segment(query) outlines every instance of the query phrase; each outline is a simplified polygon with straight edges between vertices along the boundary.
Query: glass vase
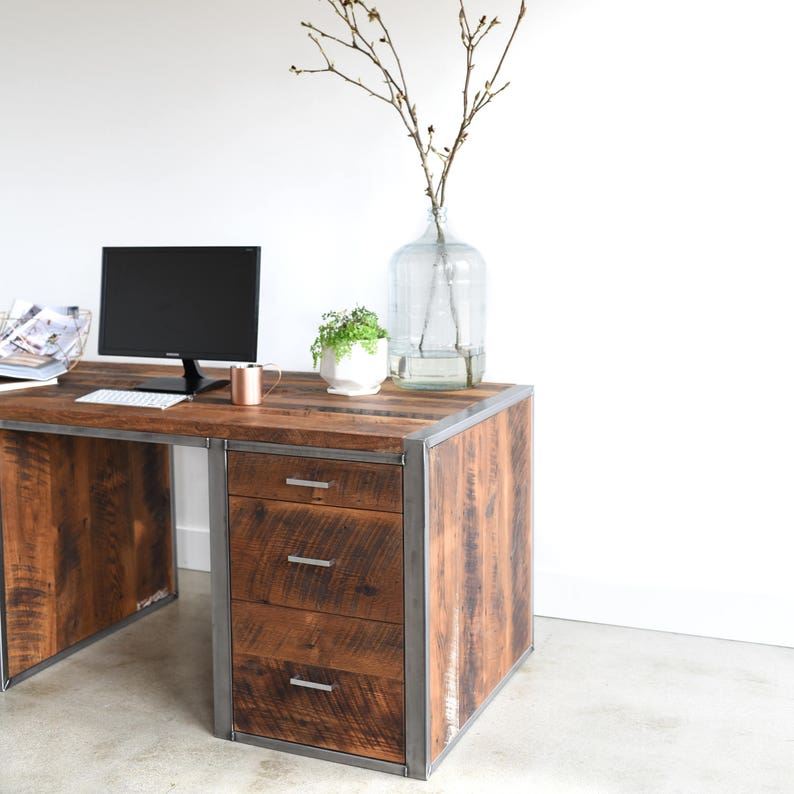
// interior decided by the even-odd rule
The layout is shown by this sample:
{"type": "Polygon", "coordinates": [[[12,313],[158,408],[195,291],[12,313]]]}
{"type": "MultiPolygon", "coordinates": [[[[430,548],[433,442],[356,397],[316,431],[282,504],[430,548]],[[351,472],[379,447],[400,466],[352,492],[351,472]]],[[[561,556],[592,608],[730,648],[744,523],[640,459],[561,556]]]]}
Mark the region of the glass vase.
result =
{"type": "Polygon", "coordinates": [[[474,248],[458,240],[448,231],[445,207],[428,210],[428,228],[420,238],[400,248],[391,258],[389,284],[389,373],[394,383],[402,388],[421,390],[445,390],[470,388],[481,382],[485,366],[484,334],[485,330],[486,266],[481,254],[474,248]]]}

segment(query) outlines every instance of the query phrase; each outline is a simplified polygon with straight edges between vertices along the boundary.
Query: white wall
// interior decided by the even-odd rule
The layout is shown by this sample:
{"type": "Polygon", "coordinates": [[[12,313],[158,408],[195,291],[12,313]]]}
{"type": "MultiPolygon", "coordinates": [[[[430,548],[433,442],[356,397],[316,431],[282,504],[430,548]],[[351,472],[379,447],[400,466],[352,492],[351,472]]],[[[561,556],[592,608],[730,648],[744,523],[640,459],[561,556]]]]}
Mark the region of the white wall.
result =
{"type": "MultiPolygon", "coordinates": [[[[794,436],[791,287],[794,160],[791,90],[793,9],[787,0],[588,0],[530,0],[526,23],[504,73],[513,84],[476,122],[449,184],[450,219],[458,234],[482,249],[490,268],[488,379],[536,384],[536,608],[542,614],[794,645],[794,503],[794,436]]],[[[308,347],[322,310],[363,302],[384,314],[389,253],[418,233],[425,213],[419,164],[390,109],[325,76],[295,78],[287,67],[319,62],[298,21],[328,19],[319,2],[156,0],[2,0],[0,10],[0,305],[17,296],[98,308],[99,255],[102,244],[261,244],[264,258],[260,358],[293,369],[309,369],[308,347]]],[[[455,0],[382,0],[378,5],[399,44],[421,112],[441,133],[451,128],[461,75],[455,0]]],[[[202,453],[188,450],[179,457],[182,534],[206,530],[202,453]]],[[[512,16],[515,0],[469,3],[471,12],[512,16]]]]}

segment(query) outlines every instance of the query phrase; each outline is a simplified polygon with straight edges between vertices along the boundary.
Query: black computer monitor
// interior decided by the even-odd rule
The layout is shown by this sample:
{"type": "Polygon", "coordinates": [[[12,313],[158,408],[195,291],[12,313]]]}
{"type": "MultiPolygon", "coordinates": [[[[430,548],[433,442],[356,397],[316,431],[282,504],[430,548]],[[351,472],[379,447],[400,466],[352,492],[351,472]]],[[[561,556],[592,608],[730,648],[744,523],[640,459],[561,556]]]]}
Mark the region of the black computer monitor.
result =
{"type": "Polygon", "coordinates": [[[255,362],[257,354],[260,248],[252,246],[222,247],[103,247],[98,353],[104,355],[133,356],[182,359],[184,376],[155,378],[137,385],[136,389],[192,394],[226,385],[228,380],[206,378],[197,360],[255,362]]]}

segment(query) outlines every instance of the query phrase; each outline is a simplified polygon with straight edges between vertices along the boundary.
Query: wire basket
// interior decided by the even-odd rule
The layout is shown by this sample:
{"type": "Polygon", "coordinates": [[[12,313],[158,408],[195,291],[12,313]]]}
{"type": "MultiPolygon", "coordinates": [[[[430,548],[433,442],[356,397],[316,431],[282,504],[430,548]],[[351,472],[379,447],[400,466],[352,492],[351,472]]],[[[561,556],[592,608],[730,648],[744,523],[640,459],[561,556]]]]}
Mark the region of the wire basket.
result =
{"type": "Polygon", "coordinates": [[[21,317],[14,316],[8,311],[0,311],[0,344],[5,344],[16,352],[53,358],[64,362],[67,372],[72,370],[79,362],[84,354],[92,321],[92,311],[84,309],[70,308],[67,314],[59,315],[67,321],[53,326],[51,334],[46,320],[39,320],[36,315],[27,314],[21,317]],[[71,330],[67,323],[70,317],[74,326],[71,330]]]}

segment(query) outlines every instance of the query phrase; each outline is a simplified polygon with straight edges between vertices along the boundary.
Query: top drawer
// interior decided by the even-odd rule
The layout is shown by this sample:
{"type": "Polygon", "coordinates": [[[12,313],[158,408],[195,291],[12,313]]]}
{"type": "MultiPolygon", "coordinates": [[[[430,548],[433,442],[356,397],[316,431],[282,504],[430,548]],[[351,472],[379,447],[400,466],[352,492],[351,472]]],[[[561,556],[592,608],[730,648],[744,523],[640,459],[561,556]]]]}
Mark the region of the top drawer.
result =
{"type": "Polygon", "coordinates": [[[228,490],[229,494],[297,502],[402,513],[402,466],[388,464],[353,462],[293,456],[286,456],[244,452],[230,452],[228,456],[228,490]]]}

